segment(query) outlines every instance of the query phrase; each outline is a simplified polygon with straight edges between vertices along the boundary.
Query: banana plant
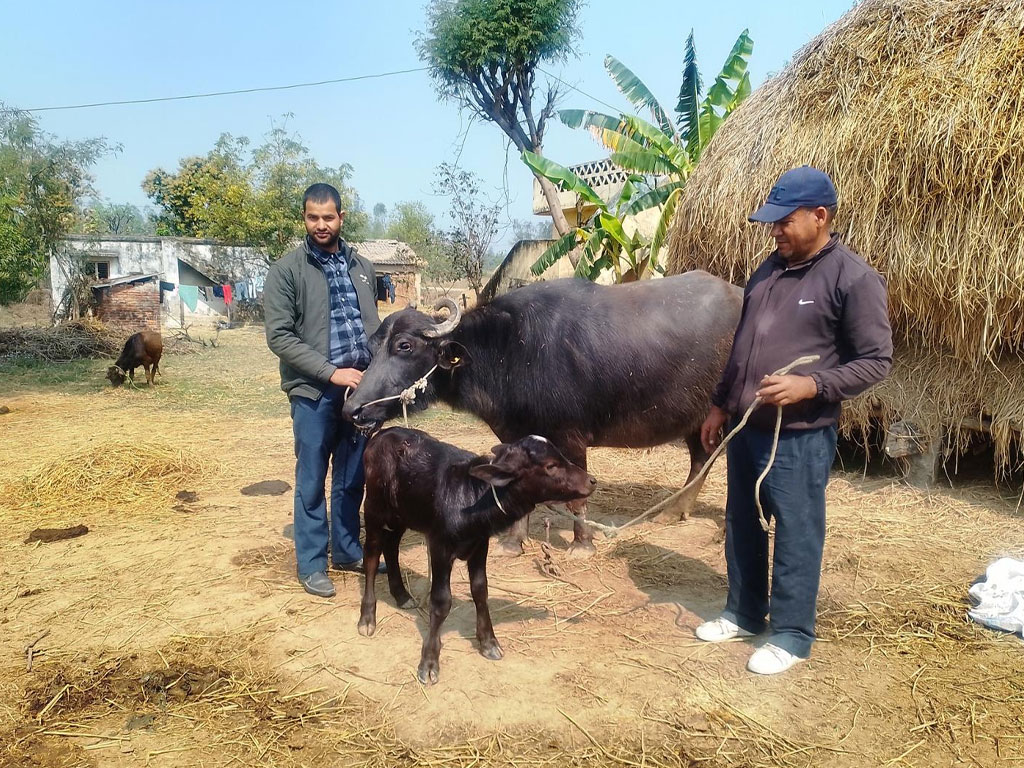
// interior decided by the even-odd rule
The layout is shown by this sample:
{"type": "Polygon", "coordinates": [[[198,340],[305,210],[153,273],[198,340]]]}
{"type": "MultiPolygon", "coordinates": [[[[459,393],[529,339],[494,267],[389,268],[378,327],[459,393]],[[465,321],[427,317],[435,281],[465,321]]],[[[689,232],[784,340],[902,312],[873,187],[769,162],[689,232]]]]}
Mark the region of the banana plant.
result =
{"type": "Polygon", "coordinates": [[[661,271],[657,257],[665,239],[667,227],[658,226],[653,237],[648,241],[636,229],[631,236],[626,234],[622,223],[630,211],[637,210],[638,190],[644,178],[635,174],[629,176],[615,200],[608,204],[582,179],[567,168],[539,155],[526,151],[522,157],[525,164],[557,185],[562,189],[595,206],[598,210],[586,227],[578,227],[561,237],[546,250],[531,268],[533,274],[539,276],[560,259],[576,249],[580,249],[580,257],[575,270],[576,275],[593,280],[605,270],[611,269],[617,282],[627,282],[643,278],[652,269],[661,271]]]}
{"type": "MultiPolygon", "coordinates": [[[[712,87],[704,95],[702,80],[697,64],[693,32],[688,36],[684,58],[683,79],[673,120],[647,87],[626,65],[610,55],[605,58],[605,67],[617,87],[638,112],[648,111],[651,121],[645,120],[637,114],[610,115],[589,110],[560,110],[559,117],[570,128],[586,128],[610,153],[609,158],[614,164],[632,174],[628,185],[629,197],[624,202],[621,194],[610,210],[606,205],[602,212],[605,216],[626,217],[654,207],[660,207],[661,212],[648,248],[647,267],[661,272],[657,257],[664,242],[684,184],[720,125],[751,93],[748,61],[754,47],[747,29],[738,37],[712,87]]],[[[534,274],[541,274],[552,262],[553,251],[564,241],[559,258],[590,239],[589,234],[600,226],[599,220],[583,230],[587,237],[572,232],[561,239],[533,267],[534,274]]],[[[574,178],[568,181],[563,175],[553,181],[587,199],[577,184],[585,184],[565,168],[557,167],[574,178]]],[[[524,160],[531,168],[535,167],[524,152],[524,160]]],[[[602,226],[604,237],[610,237],[609,228],[602,226]]]]}

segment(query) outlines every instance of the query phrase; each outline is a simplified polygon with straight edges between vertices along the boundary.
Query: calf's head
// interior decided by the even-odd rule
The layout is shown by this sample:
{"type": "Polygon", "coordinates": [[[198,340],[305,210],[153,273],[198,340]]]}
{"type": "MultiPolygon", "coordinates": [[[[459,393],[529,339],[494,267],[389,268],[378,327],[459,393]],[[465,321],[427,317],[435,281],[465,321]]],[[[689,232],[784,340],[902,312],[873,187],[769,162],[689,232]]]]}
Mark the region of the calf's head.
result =
{"type": "Polygon", "coordinates": [[[490,462],[473,466],[470,470],[470,474],[496,487],[510,487],[520,499],[534,504],[545,502],[568,502],[589,496],[595,488],[597,480],[583,469],[569,461],[558,448],[545,438],[532,435],[510,444],[501,444],[493,448],[494,459],[490,462]]]}
{"type": "Polygon", "coordinates": [[[106,377],[115,388],[121,385],[125,380],[126,376],[124,371],[118,365],[112,365],[107,369],[106,377]]]}
{"type": "MultiPolygon", "coordinates": [[[[451,311],[447,319],[439,321],[414,309],[406,309],[387,317],[376,333],[369,339],[372,361],[356,390],[348,398],[343,408],[343,415],[362,430],[372,431],[387,419],[402,413],[402,405],[397,396],[427,374],[436,365],[439,369],[450,370],[464,364],[466,360],[465,348],[449,338],[462,316],[457,304],[449,299],[442,299],[434,309],[446,307],[451,311]],[[381,398],[394,398],[380,403],[381,398]]],[[[416,399],[407,407],[411,410],[424,410],[436,394],[432,380],[436,372],[428,379],[426,389],[416,391],[416,399]]]]}

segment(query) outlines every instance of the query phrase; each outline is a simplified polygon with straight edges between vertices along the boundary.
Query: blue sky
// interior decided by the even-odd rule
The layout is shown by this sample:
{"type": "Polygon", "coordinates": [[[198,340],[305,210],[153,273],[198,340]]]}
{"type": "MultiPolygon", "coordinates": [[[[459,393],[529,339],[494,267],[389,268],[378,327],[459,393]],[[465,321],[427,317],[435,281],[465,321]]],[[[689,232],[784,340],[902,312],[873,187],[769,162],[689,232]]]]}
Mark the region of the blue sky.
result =
{"type": "MultiPolygon", "coordinates": [[[[421,67],[412,43],[425,15],[422,0],[352,1],[302,5],[265,2],[72,2],[58,1],[6,4],[4,41],[0,48],[0,101],[26,108],[281,85],[421,67]]],[[[175,169],[181,157],[208,152],[221,132],[249,136],[255,144],[284,113],[294,113],[286,125],[303,139],[321,165],[353,164],[355,185],[367,210],[377,203],[422,199],[443,224],[446,204],[430,192],[436,165],[458,159],[461,166],[480,174],[496,198],[508,191],[507,217],[532,220],[530,174],[514,153],[507,155],[505,137],[494,124],[470,121],[453,103],[440,102],[425,71],[381,79],[303,89],[174,102],[38,113],[42,128],[64,139],[103,136],[124,146],[119,155],[102,160],[94,169],[100,194],[115,202],[149,203],[139,186],[148,169],[175,169]]],[[[695,31],[699,65],[709,84],[742,28],[749,28],[755,44],[750,68],[754,87],[782,68],[796,51],[851,7],[853,0],[792,0],[786,4],[740,0],[723,5],[672,0],[637,0],[632,3],[590,0],[581,14],[580,56],[555,70],[560,77],[601,100],[627,108],[602,67],[605,54],[612,53],[636,72],[668,109],[674,105],[679,86],[684,41],[691,28],[695,31]]],[[[566,165],[604,156],[588,134],[555,123],[549,129],[544,154],[566,165]]],[[[607,109],[581,93],[570,91],[561,102],[562,107],[607,109]]]]}

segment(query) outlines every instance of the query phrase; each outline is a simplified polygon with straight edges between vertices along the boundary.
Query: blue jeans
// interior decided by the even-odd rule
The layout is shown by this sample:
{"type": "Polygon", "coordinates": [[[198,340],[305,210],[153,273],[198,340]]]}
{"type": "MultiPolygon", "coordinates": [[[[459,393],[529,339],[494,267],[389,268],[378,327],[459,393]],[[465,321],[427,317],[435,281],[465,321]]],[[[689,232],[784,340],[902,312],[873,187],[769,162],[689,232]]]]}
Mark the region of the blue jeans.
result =
{"type": "Polygon", "coordinates": [[[359,511],[364,492],[363,452],[367,440],[340,414],[345,390],[329,385],[327,392],[317,401],[298,396],[290,398],[296,458],[296,477],[294,503],[294,539],[298,574],[301,578],[328,568],[328,545],[334,565],[354,562],[362,558],[362,547],[359,541],[360,522],[359,511]],[[330,526],[328,520],[325,486],[329,463],[331,468],[330,526]]]}
{"type": "Polygon", "coordinates": [[[836,450],[836,430],[833,426],[814,430],[782,430],[774,463],[761,488],[761,501],[767,521],[775,518],[774,552],[770,595],[768,577],[769,540],[759,523],[754,494],[756,480],[768,462],[774,433],[746,426],[728,445],[728,488],[725,549],[729,589],[724,618],[757,635],[765,629],[768,614],[769,642],[801,658],[808,657],[815,637],[816,607],[825,534],[825,491],[836,450]]]}

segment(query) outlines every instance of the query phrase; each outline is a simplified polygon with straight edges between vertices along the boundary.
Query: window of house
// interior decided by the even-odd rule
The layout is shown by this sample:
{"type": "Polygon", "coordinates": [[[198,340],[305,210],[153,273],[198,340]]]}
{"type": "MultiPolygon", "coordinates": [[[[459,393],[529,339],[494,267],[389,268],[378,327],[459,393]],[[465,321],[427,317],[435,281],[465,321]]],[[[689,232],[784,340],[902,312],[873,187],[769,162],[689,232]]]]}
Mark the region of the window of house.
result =
{"type": "Polygon", "coordinates": [[[86,273],[98,280],[105,280],[110,278],[110,261],[88,261],[86,264],[86,273]]]}

